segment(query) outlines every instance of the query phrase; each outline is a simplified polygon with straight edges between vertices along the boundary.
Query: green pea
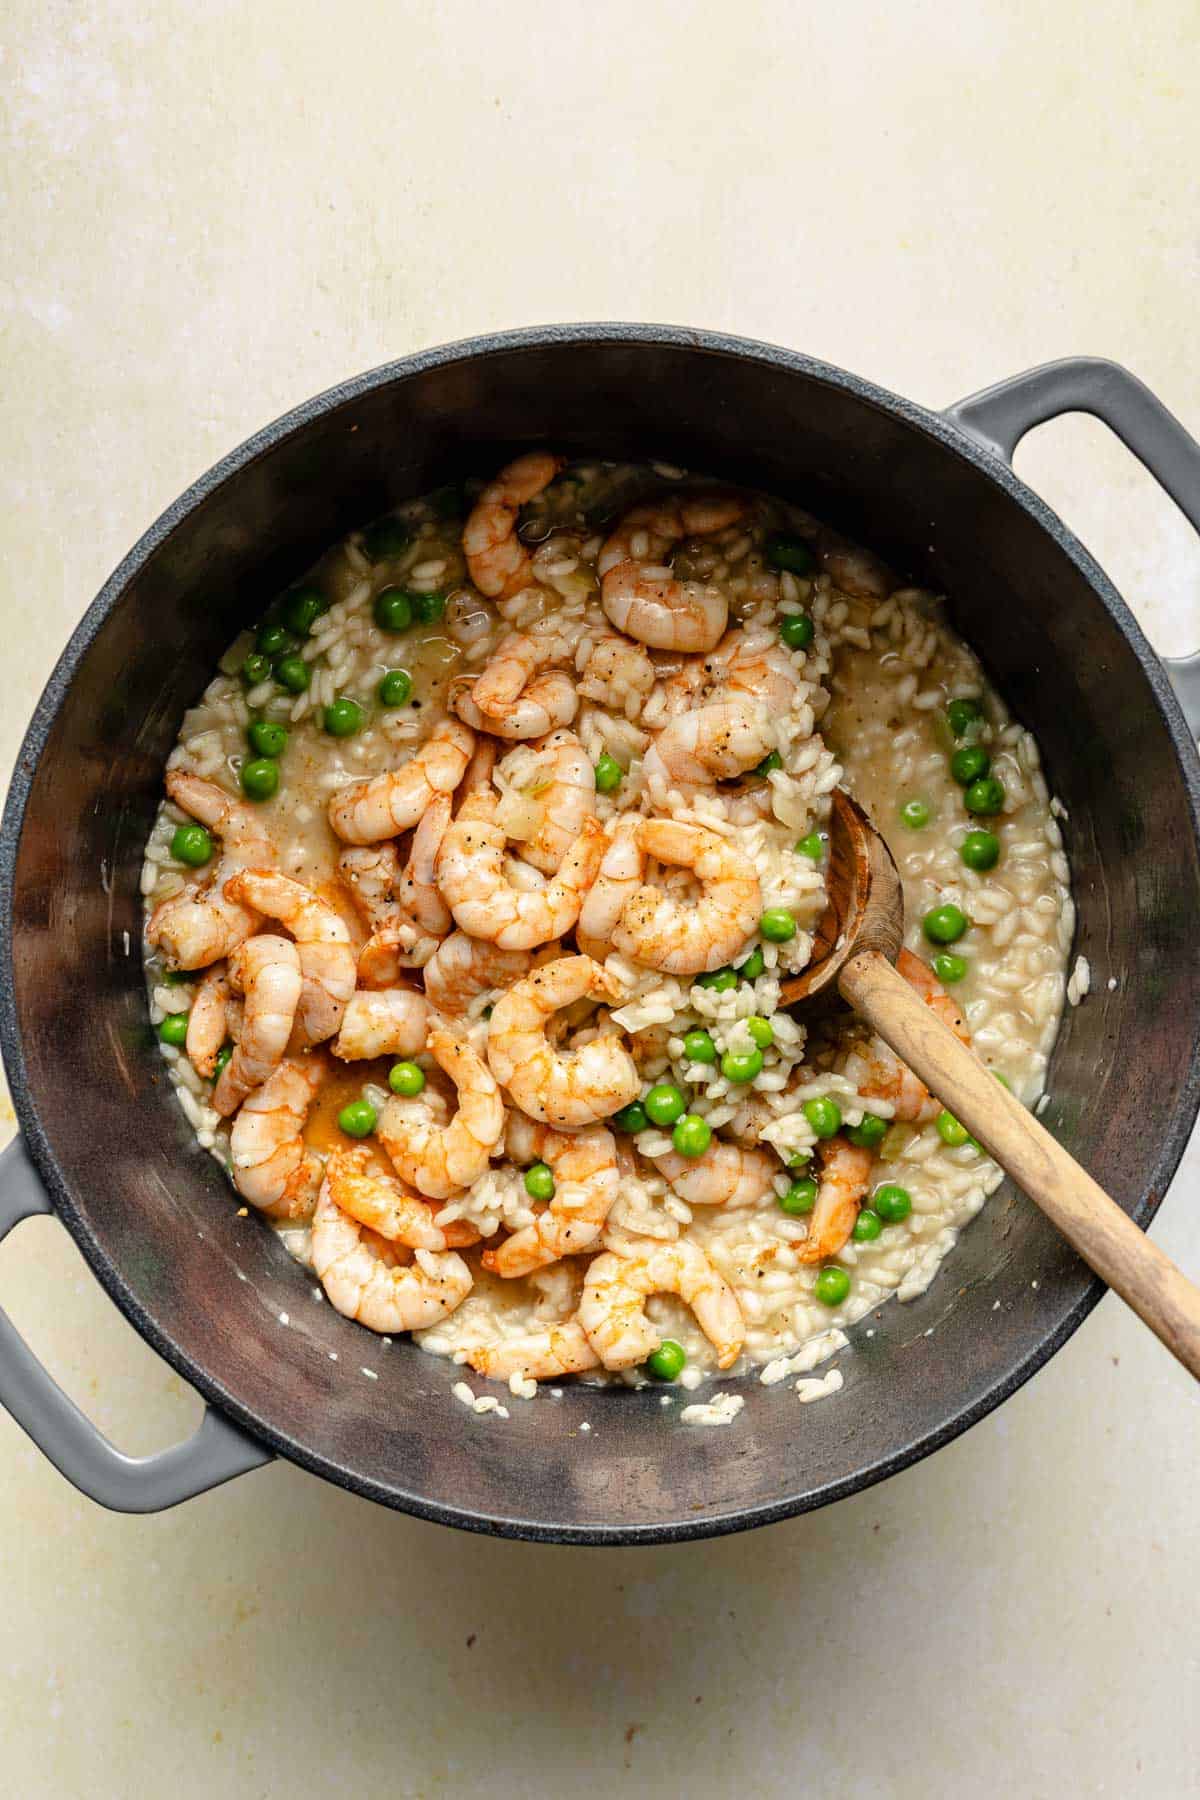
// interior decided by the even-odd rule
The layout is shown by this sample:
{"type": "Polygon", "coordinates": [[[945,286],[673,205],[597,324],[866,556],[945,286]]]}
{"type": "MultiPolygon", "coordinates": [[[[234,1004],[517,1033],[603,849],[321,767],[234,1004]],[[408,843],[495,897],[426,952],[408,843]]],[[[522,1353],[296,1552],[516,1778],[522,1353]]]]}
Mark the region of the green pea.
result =
{"type": "Polygon", "coordinates": [[[815,1135],[820,1139],[832,1138],[841,1129],[842,1117],[839,1106],[831,1099],[827,1097],[811,1098],[804,1102],[802,1108],[803,1113],[815,1135]]]}
{"type": "Polygon", "coordinates": [[[233,1043],[226,1042],[218,1052],[214,1062],[213,1077],[214,1081],[218,1080],[231,1059],[233,1052],[233,1043]]]}
{"type": "Polygon", "coordinates": [[[721,1059],[721,1071],[726,1080],[739,1085],[747,1084],[755,1080],[762,1070],[764,1062],[761,1050],[755,1048],[747,1052],[726,1052],[721,1059]]]}
{"type": "Polygon", "coordinates": [[[171,839],[170,852],[173,858],[193,867],[200,867],[209,861],[213,853],[213,841],[208,831],[200,824],[182,824],[175,829],[171,839]]]}
{"type": "Polygon", "coordinates": [[[808,1148],[791,1153],[785,1160],[786,1168],[793,1169],[802,1167],[812,1159],[812,1151],[808,1148]]]}
{"type": "Polygon", "coordinates": [[[950,760],[950,771],[953,778],[957,783],[965,788],[989,773],[991,765],[990,754],[980,745],[967,745],[955,751],[950,760]]]}
{"type": "Polygon", "coordinates": [[[673,1146],[678,1154],[691,1158],[698,1158],[704,1155],[712,1142],[712,1130],[704,1119],[694,1115],[686,1115],[675,1124],[672,1135],[673,1146]]]}
{"type": "Polygon", "coordinates": [[[737,986],[738,976],[732,968],[724,968],[698,975],[694,979],[694,985],[717,992],[728,992],[737,986]]]}
{"type": "Polygon", "coordinates": [[[418,622],[428,624],[441,619],[444,614],[446,606],[446,596],[440,592],[415,594],[412,597],[413,611],[418,622]]]}
{"type": "Polygon", "coordinates": [[[288,739],[287,729],[281,724],[265,719],[255,719],[250,724],[247,735],[251,746],[259,756],[277,758],[282,754],[286,747],[288,739]]]}
{"type": "Polygon", "coordinates": [[[320,589],[310,586],[302,586],[292,591],[285,600],[283,608],[283,621],[287,628],[301,638],[309,635],[316,621],[329,608],[329,601],[320,589]]]}
{"type": "Polygon", "coordinates": [[[277,620],[268,620],[260,627],[256,636],[256,649],[272,659],[293,652],[299,647],[300,639],[277,620]]]}
{"type": "Polygon", "coordinates": [[[1004,807],[1005,792],[1002,782],[995,775],[989,775],[971,783],[964,792],[964,805],[971,814],[981,816],[993,816],[1000,813],[1004,807]]]}
{"type": "Polygon", "coordinates": [[[686,1113],[687,1101],[681,1089],[673,1083],[659,1083],[652,1087],[643,1098],[642,1105],[649,1120],[656,1125],[664,1128],[672,1125],[686,1113]]]}
{"type": "Polygon", "coordinates": [[[388,671],[379,683],[378,696],[381,704],[388,708],[396,708],[405,705],[412,694],[412,678],[408,671],[402,668],[388,671]]]}
{"type": "Polygon", "coordinates": [[[168,969],[163,971],[159,978],[163,984],[172,987],[191,984],[197,978],[197,971],[168,969]]]}
{"type": "Polygon", "coordinates": [[[825,851],[824,841],[819,833],[813,831],[797,842],[794,847],[795,853],[803,855],[817,863],[823,859],[825,851]]]}
{"type": "Polygon", "coordinates": [[[630,1134],[636,1134],[647,1129],[649,1121],[644,1108],[639,1102],[633,1102],[619,1110],[613,1116],[613,1123],[620,1131],[630,1134]]]}
{"type": "Polygon", "coordinates": [[[391,1067],[388,1077],[388,1085],[394,1093],[407,1097],[415,1097],[422,1092],[426,1084],[426,1077],[419,1065],[414,1062],[405,1060],[397,1062],[391,1067]]]}
{"type": "Polygon", "coordinates": [[[657,1348],[646,1360],[645,1369],[655,1378],[669,1382],[675,1381],[685,1367],[686,1357],[682,1346],[675,1340],[663,1339],[657,1348]]]}
{"type": "Polygon", "coordinates": [[[768,1020],[758,1015],[751,1015],[745,1019],[744,1025],[754,1045],[761,1050],[771,1047],[774,1042],[773,1028],[768,1020]]]}
{"type": "Polygon", "coordinates": [[[548,1201],[554,1197],[556,1186],[553,1174],[549,1166],[542,1161],[533,1165],[524,1172],[523,1184],[528,1195],[535,1200],[548,1201]]]}
{"type": "Polygon", "coordinates": [[[744,963],[738,966],[736,970],[736,976],[742,980],[751,981],[757,980],[765,971],[765,959],[761,947],[756,947],[744,963]]]}
{"type": "Polygon", "coordinates": [[[397,557],[409,547],[412,541],[411,531],[399,520],[392,517],[377,522],[363,531],[363,543],[367,556],[373,563],[397,557]]]}
{"type": "Polygon", "coordinates": [[[777,1204],[784,1213],[790,1216],[803,1216],[812,1211],[817,1197],[818,1187],[816,1180],[811,1177],[803,1177],[793,1182],[782,1196],[778,1197],[777,1204]]]}
{"type": "Polygon", "coordinates": [[[970,728],[981,716],[981,706],[977,700],[969,698],[959,698],[951,701],[946,708],[947,721],[954,736],[960,738],[965,736],[970,728]]]}
{"type": "Polygon", "coordinates": [[[780,622],[779,635],[784,645],[791,650],[805,650],[812,644],[815,633],[815,627],[811,618],[805,614],[792,614],[784,617],[780,622]]]}
{"type": "Polygon", "coordinates": [[[900,819],[907,828],[914,830],[923,829],[929,822],[932,813],[927,802],[919,798],[914,798],[905,802],[900,809],[900,819]]]}
{"type": "Polygon", "coordinates": [[[248,799],[259,802],[270,799],[277,791],[279,784],[279,765],[274,759],[267,757],[248,759],[242,766],[240,774],[241,785],[248,799]]]}
{"type": "Polygon", "coordinates": [[[311,669],[300,655],[291,655],[279,659],[274,666],[274,676],[277,683],[286,690],[298,694],[306,690],[311,680],[311,669]]]}
{"type": "Polygon", "coordinates": [[[750,773],[757,777],[764,777],[772,771],[782,767],[782,758],[778,750],[771,750],[750,773]]]}
{"type": "Polygon", "coordinates": [[[266,656],[257,652],[251,652],[244,660],[240,671],[243,682],[249,687],[254,687],[269,678],[272,672],[271,660],[266,656]]]}
{"type": "Polygon", "coordinates": [[[706,1064],[716,1064],[717,1054],[712,1037],[706,1029],[697,1028],[687,1032],[684,1037],[684,1047],[685,1057],[691,1061],[706,1064]]]}
{"type": "Polygon", "coordinates": [[[780,943],[788,941],[796,935],[797,923],[792,912],[784,908],[770,908],[762,914],[759,923],[759,930],[762,937],[770,942],[780,943]]]}
{"type": "Polygon", "coordinates": [[[818,566],[816,556],[806,541],[792,533],[778,532],[768,536],[764,547],[766,559],[769,565],[776,570],[789,572],[802,577],[812,576],[818,566]]]}
{"type": "Polygon", "coordinates": [[[188,1013],[173,1013],[165,1016],[158,1026],[158,1035],[161,1043],[175,1047],[182,1047],[186,1041],[188,1029],[188,1013]]]}
{"type": "Polygon", "coordinates": [[[967,930],[969,922],[966,916],[956,904],[948,902],[929,910],[924,916],[922,923],[925,936],[932,943],[949,944],[957,941],[967,930]]]}
{"type": "Polygon", "coordinates": [[[398,634],[408,630],[412,625],[414,613],[413,598],[402,588],[392,586],[382,589],[374,600],[373,615],[377,627],[389,633],[398,634]]]}
{"type": "Polygon", "coordinates": [[[616,790],[622,781],[624,772],[620,764],[605,751],[599,758],[595,766],[595,785],[598,792],[607,794],[616,790]]]}
{"type": "Polygon", "coordinates": [[[995,1079],[1011,1093],[1012,1091],[1012,1084],[1007,1075],[998,1070],[993,1070],[992,1072],[995,1079]]]}
{"type": "Polygon", "coordinates": [[[984,872],[993,868],[999,860],[1001,846],[998,836],[989,830],[980,829],[968,832],[960,847],[960,858],[967,867],[978,872],[984,872]]]}
{"type": "Polygon", "coordinates": [[[377,1114],[373,1105],[363,1097],[350,1102],[338,1112],[338,1124],[343,1133],[354,1138],[364,1138],[374,1131],[377,1121],[377,1114]]]}
{"type": "Polygon", "coordinates": [[[970,1135],[966,1128],[948,1111],[944,1110],[938,1115],[936,1126],[939,1136],[948,1147],[961,1147],[968,1142],[970,1135]]]}
{"type": "Polygon", "coordinates": [[[850,1275],[843,1269],[833,1265],[826,1265],[818,1274],[814,1287],[815,1298],[823,1304],[832,1308],[841,1305],[849,1294],[851,1286],[850,1275]]]}
{"type": "Polygon", "coordinates": [[[854,1240],[860,1242],[869,1242],[878,1239],[883,1229],[883,1222],[877,1211],[865,1206],[860,1211],[852,1233],[854,1240]]]}
{"type": "Polygon", "coordinates": [[[968,971],[968,963],[964,957],[947,951],[934,956],[931,962],[934,972],[943,984],[951,985],[963,979],[968,971]]]}
{"type": "Polygon", "coordinates": [[[324,729],[332,736],[343,738],[356,734],[360,730],[363,723],[363,712],[360,704],[345,696],[340,696],[324,709],[324,729]]]}
{"type": "Polygon", "coordinates": [[[881,1144],[889,1128],[889,1122],[877,1115],[866,1114],[859,1125],[849,1128],[846,1134],[852,1144],[862,1148],[875,1149],[881,1144]]]}
{"type": "Polygon", "coordinates": [[[871,1207],[886,1224],[902,1222],[912,1211],[912,1200],[908,1190],[897,1184],[889,1183],[880,1186],[871,1197],[871,1207]]]}

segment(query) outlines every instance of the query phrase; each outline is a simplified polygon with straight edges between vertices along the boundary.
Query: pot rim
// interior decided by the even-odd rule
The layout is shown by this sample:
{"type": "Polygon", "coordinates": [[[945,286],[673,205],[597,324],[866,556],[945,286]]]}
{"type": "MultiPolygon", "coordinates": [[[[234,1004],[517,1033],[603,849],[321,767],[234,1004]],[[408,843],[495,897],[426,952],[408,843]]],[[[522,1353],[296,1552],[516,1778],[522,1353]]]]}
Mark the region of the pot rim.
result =
{"type": "MultiPolygon", "coordinates": [[[[65,697],[91,645],[128,586],[183,519],[227,482],[316,419],[401,378],[485,356],[537,348],[626,343],[736,357],[804,376],[852,395],[931,437],[991,481],[1051,537],[1082,575],[1132,648],[1184,774],[1193,839],[1200,847],[1200,757],[1158,656],[1108,577],[1065,524],[1010,466],[949,419],[834,365],[758,340],[681,326],[599,322],[525,327],[468,338],[413,353],[353,376],[283,413],[216,462],[154,521],[110,575],[72,633],[36,705],[18,753],[0,827],[0,1044],[17,1119],[54,1206],[105,1291],[143,1338],[204,1398],[286,1459],[361,1496],[429,1521],[501,1537],[582,1545],[631,1545],[693,1540],[751,1529],[819,1508],[892,1476],[954,1439],[1022,1387],[1071,1336],[1108,1289],[1094,1276],[1071,1308],[986,1393],[910,1443],[849,1475],[805,1494],[700,1519],[668,1519],[649,1525],[570,1525],[468,1511],[378,1483],[369,1475],[315,1454],[281,1432],[186,1355],[143,1308],[73,1202],[30,1093],[14,996],[12,909],[14,877],[28,799],[38,764],[65,697]]],[[[1169,1129],[1162,1138],[1145,1191],[1131,1215],[1143,1228],[1153,1218],[1181,1159],[1200,1108],[1200,1056],[1194,1055],[1169,1129]]]]}

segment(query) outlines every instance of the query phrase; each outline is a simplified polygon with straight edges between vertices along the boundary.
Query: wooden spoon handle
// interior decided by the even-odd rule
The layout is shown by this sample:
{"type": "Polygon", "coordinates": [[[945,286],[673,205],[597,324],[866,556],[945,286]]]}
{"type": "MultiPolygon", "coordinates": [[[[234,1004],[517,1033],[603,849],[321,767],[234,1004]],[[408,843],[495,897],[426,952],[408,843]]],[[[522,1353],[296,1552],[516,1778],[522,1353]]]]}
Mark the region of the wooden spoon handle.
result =
{"type": "Polygon", "coordinates": [[[837,981],[842,994],[1035,1202],[1091,1268],[1124,1299],[1193,1376],[1200,1380],[1200,1292],[934,1013],[881,953],[868,950],[849,958],[837,981]]]}

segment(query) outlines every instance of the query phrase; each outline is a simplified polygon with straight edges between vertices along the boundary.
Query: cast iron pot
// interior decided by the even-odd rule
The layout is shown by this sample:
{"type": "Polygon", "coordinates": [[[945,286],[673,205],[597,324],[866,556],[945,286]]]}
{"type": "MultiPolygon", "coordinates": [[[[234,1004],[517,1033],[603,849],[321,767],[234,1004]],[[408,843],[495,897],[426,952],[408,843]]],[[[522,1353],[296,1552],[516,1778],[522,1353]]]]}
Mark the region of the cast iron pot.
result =
{"type": "Polygon", "coordinates": [[[1076,360],[1033,371],[939,416],[788,351],[696,331],[609,325],[535,329],[423,353],[354,380],[297,409],[220,463],[151,528],[88,609],[42,696],[20,755],[3,823],[3,1052],[23,1134],[0,1167],[0,1234],[31,1212],[57,1212],[119,1308],[210,1405],[194,1440],[151,1459],[126,1459],[96,1434],[0,1316],[0,1399],[71,1481],[105,1504],[136,1511],[164,1507],[281,1454],[357,1493],[429,1519],[512,1536],[588,1543],[662,1541],[741,1529],[816,1507],[879,1480],[954,1437],[1022,1384],[1074,1330],[1103,1290],[1021,1194],[1001,1188],[921,1300],[885,1307],[839,1358],[846,1385],[835,1403],[802,1411],[791,1392],[740,1381],[747,1406],[732,1430],[691,1430],[659,1406],[659,1393],[577,1387],[511,1406],[508,1422],[472,1418],[450,1392],[457,1370],[401,1341],[388,1347],[313,1299],[312,1283],[257,1217],[237,1218],[223,1173],[195,1144],[152,1041],[141,974],[139,868],[178,724],[235,632],[332,540],[396,502],[533,445],[668,460],[793,497],[885,554],[902,573],[953,596],[954,620],[1042,746],[1052,789],[1063,799],[1079,914],[1078,945],[1093,967],[1093,996],[1066,1014],[1050,1069],[1046,1124],[1144,1226],[1177,1166],[1198,1106],[1200,1008],[1200,766],[1183,709],[1200,713],[1200,657],[1176,667],[1180,699],[1125,606],[1077,540],[1013,474],[1006,460],[1025,429],[1065,410],[1104,418],[1200,523],[1200,450],[1137,380],[1111,364],[1076,360]]]}

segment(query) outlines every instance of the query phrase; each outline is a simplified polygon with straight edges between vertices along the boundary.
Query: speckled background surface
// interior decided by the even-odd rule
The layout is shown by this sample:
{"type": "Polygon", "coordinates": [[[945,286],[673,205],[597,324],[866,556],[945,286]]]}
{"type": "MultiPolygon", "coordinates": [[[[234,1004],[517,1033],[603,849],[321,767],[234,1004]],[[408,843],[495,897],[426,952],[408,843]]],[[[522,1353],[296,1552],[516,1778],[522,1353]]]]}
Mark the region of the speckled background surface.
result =
{"type": "MultiPolygon", "coordinates": [[[[934,405],[1053,355],[1091,351],[1124,360],[1200,431],[1195,327],[1200,271],[1200,44],[1194,0],[997,0],[816,9],[763,3],[485,7],[463,0],[184,6],[12,1],[0,26],[2,419],[0,620],[11,699],[0,713],[0,769],[7,773],[32,703],[77,615],[140,530],[198,473],[260,423],[345,374],[413,348],[492,328],[554,319],[645,318],[718,327],[807,349],[934,405]]],[[[0,1788],[27,1798],[87,1794],[580,1794],[1067,1795],[1200,1793],[1195,1476],[1200,1407],[1190,1381],[1110,1298],[1045,1372],[1006,1407],[938,1457],[840,1508],[745,1538],[648,1552],[579,1552],[490,1543],[404,1520],[277,1466],[157,1519],[113,1518],[78,1497],[0,1414],[0,1788]]],[[[54,1372],[123,1448],[147,1451],[189,1431],[199,1404],[118,1318],[55,1223],[34,1221],[0,1253],[0,1298],[54,1372]]],[[[1094,547],[1162,650],[1200,647],[1200,548],[1179,516],[1098,424],[1073,419],[1030,438],[1018,466],[1094,547]]],[[[1200,1147],[1194,1142],[1155,1233],[1194,1276],[1200,1273],[1200,1147]]]]}

